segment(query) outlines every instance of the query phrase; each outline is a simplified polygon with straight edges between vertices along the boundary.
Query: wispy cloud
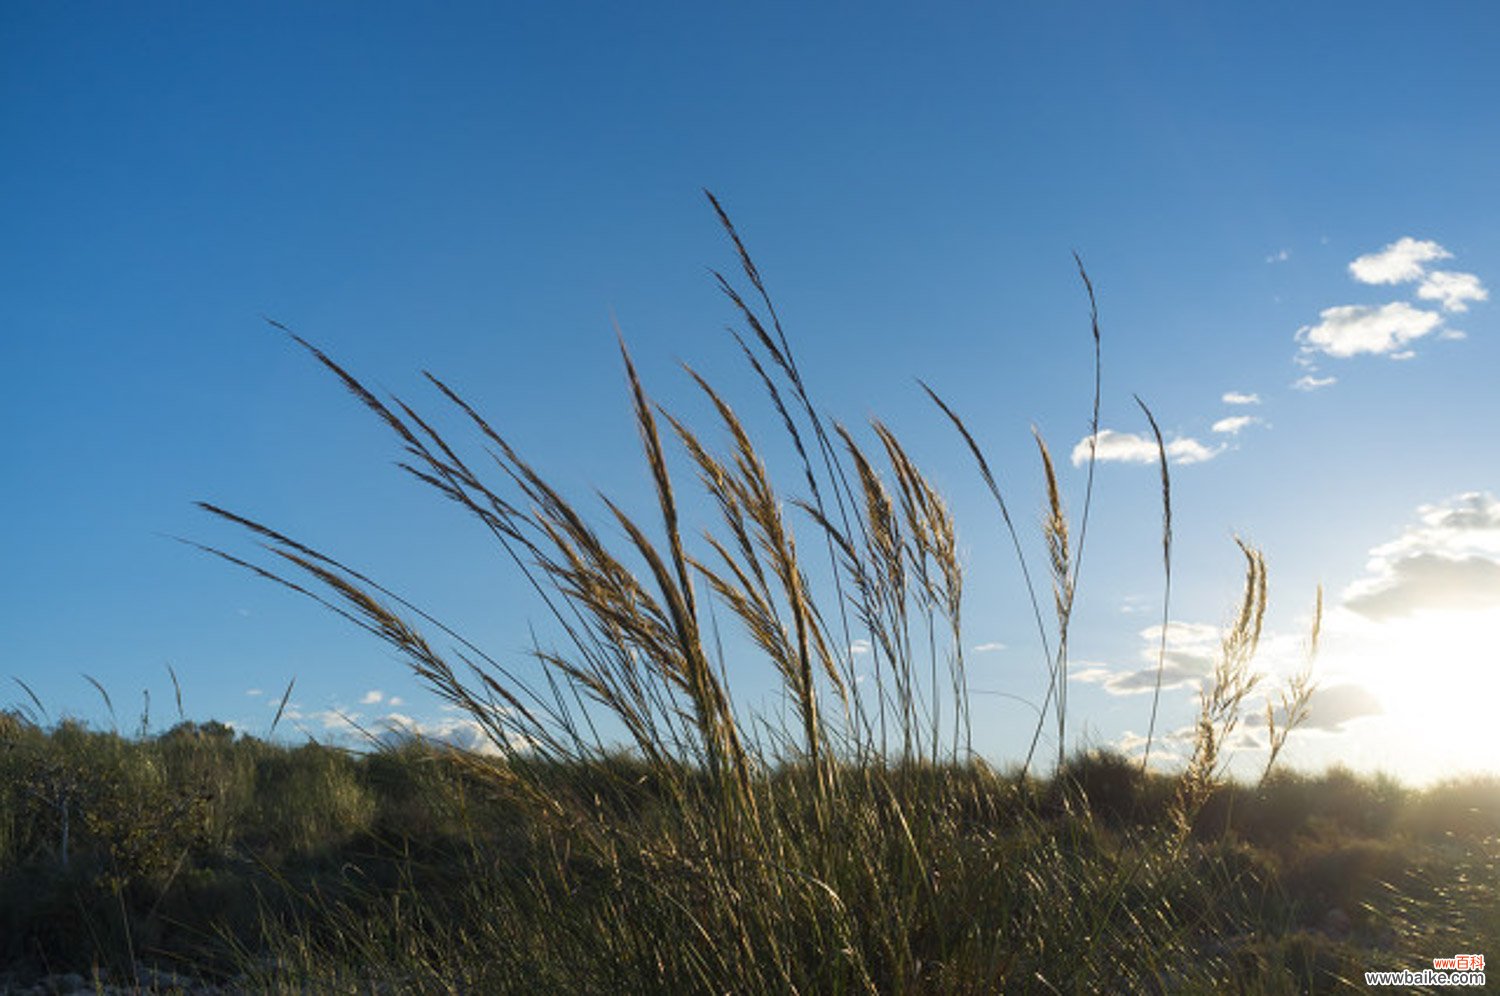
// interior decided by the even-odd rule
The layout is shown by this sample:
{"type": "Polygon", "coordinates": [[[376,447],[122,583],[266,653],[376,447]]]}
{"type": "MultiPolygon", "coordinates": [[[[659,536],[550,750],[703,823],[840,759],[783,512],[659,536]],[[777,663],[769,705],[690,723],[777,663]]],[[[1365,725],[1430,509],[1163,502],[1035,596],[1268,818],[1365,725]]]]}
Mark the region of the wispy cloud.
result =
{"type": "Polygon", "coordinates": [[[1235,391],[1228,391],[1223,394],[1221,398],[1223,403],[1233,405],[1257,405],[1261,403],[1261,399],[1258,394],[1235,391]]]}
{"type": "Polygon", "coordinates": [[[1409,237],[1402,237],[1378,252],[1362,255],[1349,264],[1349,273],[1360,283],[1383,285],[1409,282],[1421,278],[1425,272],[1424,263],[1451,258],[1452,254],[1436,242],[1419,240],[1409,237]]]}
{"type": "Polygon", "coordinates": [[[854,656],[869,654],[872,649],[872,645],[870,641],[866,639],[861,638],[853,640],[849,648],[849,652],[854,656]]]}
{"type": "Polygon", "coordinates": [[[1265,260],[1267,264],[1272,264],[1284,262],[1289,259],[1291,254],[1289,249],[1283,248],[1266,256],[1265,260]]]}
{"type": "Polygon", "coordinates": [[[1311,392],[1331,385],[1337,382],[1337,378],[1333,376],[1319,377],[1309,374],[1303,376],[1292,383],[1293,388],[1300,391],[1311,392]]]}
{"type": "Polygon", "coordinates": [[[377,689],[372,689],[364,693],[360,700],[360,704],[367,705],[380,703],[384,697],[383,692],[377,689]]]}
{"type": "Polygon", "coordinates": [[[1444,311],[1459,313],[1468,312],[1468,303],[1488,300],[1489,294],[1476,274],[1444,271],[1434,271],[1425,277],[1418,289],[1418,298],[1439,301],[1444,311]]]}
{"type": "Polygon", "coordinates": [[[1393,302],[1379,306],[1346,305],[1323,309],[1318,324],[1300,328],[1296,336],[1305,351],[1322,353],[1339,359],[1362,354],[1389,354],[1399,352],[1408,344],[1435,331],[1442,324],[1442,317],[1438,313],[1416,308],[1404,302],[1393,302]]]}
{"type": "Polygon", "coordinates": [[[972,648],[972,652],[977,653],[990,653],[1002,651],[1007,649],[1007,645],[1000,642],[987,642],[976,645],[972,648]]]}
{"type": "Polygon", "coordinates": [[[1218,420],[1211,425],[1211,432],[1222,434],[1237,434],[1243,429],[1252,425],[1261,423],[1261,419],[1255,416],[1240,415],[1226,417],[1218,420]]]}
{"type": "MultiPolygon", "coordinates": [[[[1155,438],[1105,429],[1097,434],[1094,455],[1099,462],[1154,463],[1160,458],[1155,438]]],[[[1221,453],[1224,447],[1210,447],[1190,437],[1180,437],[1165,442],[1165,448],[1170,463],[1185,465],[1207,461],[1221,453]]],[[[1074,466],[1083,466],[1090,458],[1090,437],[1086,436],[1072,449],[1071,461],[1074,466]]]]}

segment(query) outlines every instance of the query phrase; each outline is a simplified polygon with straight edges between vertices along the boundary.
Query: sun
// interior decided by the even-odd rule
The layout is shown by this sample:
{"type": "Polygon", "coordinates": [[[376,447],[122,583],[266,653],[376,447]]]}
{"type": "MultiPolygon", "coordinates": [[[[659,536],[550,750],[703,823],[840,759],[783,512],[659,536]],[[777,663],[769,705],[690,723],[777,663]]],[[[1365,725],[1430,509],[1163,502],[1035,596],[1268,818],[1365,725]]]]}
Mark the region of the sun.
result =
{"type": "Polygon", "coordinates": [[[1404,769],[1431,777],[1468,772],[1500,772],[1500,722],[1496,706],[1500,701],[1500,609],[1472,610],[1428,610],[1349,628],[1337,651],[1338,670],[1373,693],[1383,708],[1381,734],[1395,739],[1386,745],[1404,769]]]}

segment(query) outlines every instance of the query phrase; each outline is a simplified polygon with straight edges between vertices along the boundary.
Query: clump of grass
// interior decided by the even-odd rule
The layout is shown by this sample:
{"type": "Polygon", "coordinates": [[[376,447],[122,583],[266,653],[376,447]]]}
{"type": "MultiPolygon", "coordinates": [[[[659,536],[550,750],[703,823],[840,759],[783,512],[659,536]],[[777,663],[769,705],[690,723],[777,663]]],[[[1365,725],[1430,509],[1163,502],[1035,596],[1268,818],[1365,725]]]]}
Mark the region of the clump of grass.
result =
{"type": "MultiPolygon", "coordinates": [[[[400,397],[383,398],[303,337],[291,336],[397,438],[405,472],[470,513],[536,590],[554,623],[555,641],[533,649],[544,680],[532,683],[431,614],[353,567],[252,518],[206,503],[203,509],[251,533],[269,555],[264,565],[213,547],[210,552],[314,599],[399,651],[428,686],[482,726],[500,760],[467,759],[472,772],[526,815],[518,872],[477,878],[495,917],[468,931],[417,908],[403,931],[394,913],[348,912],[326,944],[291,933],[269,984],[348,990],[377,972],[392,986],[490,985],[462,973],[487,962],[514,986],[626,991],[990,991],[1000,988],[1161,990],[1223,981],[1225,965],[1202,957],[1202,934],[1233,929],[1251,915],[1232,889],[1210,901],[1163,849],[1102,833],[1086,806],[1049,814],[1028,804],[1031,761],[1049,715],[1056,729],[1057,771],[1067,769],[1069,638],[1090,509],[1100,401],[1100,332],[1093,285],[1084,271],[1095,351],[1091,452],[1081,514],[1074,530],[1048,446],[1036,435],[1047,495],[1042,526],[1054,619],[1045,625],[1018,534],[993,471],[961,418],[929,387],[927,393],[962,435],[1004,519],[1034,612],[1047,667],[1047,686],[1026,762],[1008,779],[974,757],[962,638],[963,580],[955,521],[892,428],[876,419],[866,435],[819,413],[762,278],[728,216],[710,195],[751,292],[715,273],[743,326],[734,334],[793,445],[801,493],[781,491],[735,408],[700,374],[687,373],[712,406],[725,448],[651,398],[623,341],[619,347],[654,504],[648,519],[603,498],[603,519],[625,542],[613,543],[446,380],[424,376],[479,441],[472,454],[400,397]],[[708,621],[716,604],[738,622],[780,682],[794,719],[784,726],[738,708],[708,621]],[[665,442],[674,438],[694,470],[701,497],[686,501],[665,442]],[[603,799],[638,799],[629,778],[651,783],[651,800],[620,807],[603,799]],[[866,641],[873,681],[865,682],[852,647],[866,641]],[[717,520],[695,536],[687,521],[705,506],[717,520]]],[[[1176,786],[1171,818],[1185,829],[1222,778],[1226,746],[1259,679],[1251,667],[1266,607],[1265,564],[1246,543],[1246,593],[1203,698],[1193,756],[1176,786]]],[[[1170,598],[1170,484],[1162,438],[1148,409],[1162,462],[1167,603],[1170,598]]],[[[1273,753],[1305,712],[1304,686],[1295,686],[1273,753]]]]}

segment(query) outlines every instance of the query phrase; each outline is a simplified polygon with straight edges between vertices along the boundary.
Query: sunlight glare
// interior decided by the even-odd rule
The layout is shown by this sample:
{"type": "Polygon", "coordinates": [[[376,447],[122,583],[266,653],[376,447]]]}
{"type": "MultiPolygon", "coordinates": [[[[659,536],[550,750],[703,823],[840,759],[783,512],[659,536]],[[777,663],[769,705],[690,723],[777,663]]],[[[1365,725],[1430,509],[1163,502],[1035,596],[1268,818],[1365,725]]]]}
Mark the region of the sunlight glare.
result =
{"type": "Polygon", "coordinates": [[[1500,609],[1473,611],[1424,611],[1366,626],[1356,646],[1348,646],[1343,654],[1361,681],[1378,697],[1386,711],[1387,727],[1409,745],[1413,765],[1433,770],[1472,771],[1500,771],[1500,738],[1495,735],[1495,704],[1500,692],[1500,609]]]}

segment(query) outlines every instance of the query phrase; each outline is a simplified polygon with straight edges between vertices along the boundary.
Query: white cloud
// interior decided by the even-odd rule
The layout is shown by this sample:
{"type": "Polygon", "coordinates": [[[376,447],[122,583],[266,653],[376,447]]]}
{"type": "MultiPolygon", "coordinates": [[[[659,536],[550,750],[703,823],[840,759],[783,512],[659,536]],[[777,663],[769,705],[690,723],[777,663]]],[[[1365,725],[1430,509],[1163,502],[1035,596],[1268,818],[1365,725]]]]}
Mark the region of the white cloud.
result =
{"type": "Polygon", "coordinates": [[[294,718],[313,720],[317,722],[326,730],[346,731],[354,728],[359,719],[358,713],[351,714],[339,709],[327,709],[304,715],[300,714],[294,718]]]}
{"type": "Polygon", "coordinates": [[[1469,273],[1434,271],[1426,276],[1418,289],[1418,295],[1421,299],[1439,301],[1446,312],[1467,312],[1469,302],[1478,302],[1488,300],[1488,291],[1476,275],[1469,273]]]}
{"type": "Polygon", "coordinates": [[[1228,391],[1223,394],[1221,399],[1223,403],[1234,405],[1247,405],[1260,404],[1261,400],[1258,394],[1233,391],[1228,391]]]}
{"type": "MultiPolygon", "coordinates": [[[[1345,725],[1352,720],[1381,715],[1386,711],[1378,696],[1362,684],[1350,682],[1343,682],[1326,686],[1320,685],[1315,687],[1309,700],[1307,717],[1297,726],[1299,730],[1332,733],[1343,732],[1345,725]]],[[[1244,718],[1245,726],[1253,728],[1263,728],[1266,723],[1264,708],[1248,711],[1244,718]]],[[[1276,710],[1278,723],[1284,719],[1283,713],[1278,704],[1276,710]]]]}
{"type": "Polygon", "coordinates": [[[1215,421],[1211,427],[1212,432],[1223,434],[1237,434],[1243,429],[1251,425],[1260,423],[1261,419],[1254,416],[1242,415],[1228,417],[1215,421]]]}
{"type": "Polygon", "coordinates": [[[1341,305],[1321,310],[1317,324],[1303,325],[1295,334],[1301,349],[1294,359],[1309,370],[1293,387],[1310,391],[1334,381],[1316,377],[1312,358],[1318,354],[1341,359],[1361,355],[1383,355],[1395,360],[1410,360],[1417,354],[1412,344],[1434,333],[1440,339],[1463,339],[1463,333],[1445,327],[1445,314],[1466,313],[1471,303],[1488,300],[1489,293],[1477,275],[1463,272],[1426,269],[1426,264],[1454,255],[1436,242],[1403,237],[1380,251],[1360,256],[1348,265],[1353,279],[1368,284],[1397,284],[1418,282],[1415,299],[1436,303],[1442,311],[1419,307],[1401,300],[1378,305],[1341,305]]]}
{"type": "Polygon", "coordinates": [[[971,650],[976,653],[987,653],[1003,651],[1007,648],[1006,644],[999,642],[987,642],[976,645],[971,650]]]}
{"type": "Polygon", "coordinates": [[[1075,661],[1070,665],[1068,677],[1070,681],[1082,683],[1102,683],[1114,675],[1114,671],[1106,665],[1082,661],[1075,661]]]}
{"type": "MultiPolygon", "coordinates": [[[[1156,463],[1159,458],[1158,446],[1154,439],[1131,433],[1124,433],[1106,429],[1099,432],[1096,438],[1095,456],[1099,462],[1156,463]]],[[[1183,437],[1164,442],[1169,462],[1180,465],[1186,465],[1209,460],[1221,453],[1224,447],[1209,448],[1193,438],[1183,437]]],[[[1090,437],[1085,437],[1072,449],[1071,460],[1074,466],[1082,466],[1088,461],[1090,454],[1090,437]]]]}
{"type": "Polygon", "coordinates": [[[1365,616],[1377,620],[1406,615],[1425,609],[1470,611],[1500,606],[1500,561],[1476,556],[1449,558],[1433,554],[1419,554],[1394,562],[1383,577],[1354,586],[1345,601],[1348,607],[1365,616]]]}
{"type": "Polygon", "coordinates": [[[871,641],[861,638],[853,641],[849,648],[849,652],[854,656],[869,654],[872,649],[871,641]]]}
{"type": "Polygon", "coordinates": [[[384,697],[383,692],[377,689],[373,689],[365,692],[360,700],[360,704],[367,705],[380,703],[384,697]]]}
{"type": "MultiPolygon", "coordinates": [[[[387,742],[396,742],[413,738],[444,744],[484,755],[496,756],[504,753],[486,728],[476,720],[465,715],[457,715],[429,721],[423,721],[398,712],[390,712],[381,719],[387,742]]],[[[523,736],[514,732],[508,732],[509,745],[515,749],[526,749],[531,743],[523,736]]]]}
{"type": "Polygon", "coordinates": [[[1489,493],[1469,492],[1435,505],[1422,506],[1418,511],[1419,525],[1408,527],[1398,539],[1372,549],[1366,576],[1349,586],[1342,596],[1345,606],[1367,618],[1379,621],[1427,610],[1471,611],[1500,609],[1500,501],[1489,493]]]}
{"type": "Polygon", "coordinates": [[[1320,314],[1320,324],[1300,328],[1296,336],[1304,351],[1319,352],[1338,358],[1345,358],[1361,354],[1384,354],[1400,351],[1408,344],[1436,330],[1442,324],[1442,317],[1438,313],[1415,308],[1404,302],[1393,302],[1380,306],[1345,305],[1324,309],[1320,314]]]}
{"type": "Polygon", "coordinates": [[[1438,339],[1448,341],[1459,341],[1467,339],[1467,333],[1457,329],[1445,328],[1438,334],[1438,339]]]}
{"type": "Polygon", "coordinates": [[[264,694],[262,689],[256,688],[253,688],[246,690],[245,695],[251,697],[258,697],[264,694]]]}
{"type": "Polygon", "coordinates": [[[1265,261],[1269,264],[1284,262],[1288,260],[1291,254],[1289,249],[1284,248],[1267,256],[1265,261]]]}
{"type": "Polygon", "coordinates": [[[1302,377],[1292,383],[1293,388],[1301,391],[1310,392],[1329,386],[1337,382],[1337,378],[1332,376],[1324,377],[1319,377],[1309,374],[1302,377]]]}
{"type": "Polygon", "coordinates": [[[405,704],[403,699],[399,696],[392,696],[387,700],[387,704],[393,707],[403,705],[405,704]]]}
{"type": "MultiPolygon", "coordinates": [[[[1157,732],[1152,743],[1151,754],[1151,767],[1160,770],[1167,770],[1178,764],[1187,760],[1196,731],[1194,726],[1184,726],[1173,730],[1157,732]]],[[[1116,749],[1128,756],[1140,756],[1144,751],[1148,737],[1127,729],[1115,743],[1116,749]]]]}
{"type": "Polygon", "coordinates": [[[1424,263],[1436,260],[1451,258],[1452,254],[1434,241],[1421,241],[1408,237],[1404,237],[1377,252],[1360,256],[1349,264],[1349,271],[1356,281],[1368,284],[1396,284],[1417,280],[1424,275],[1424,263]]]}

